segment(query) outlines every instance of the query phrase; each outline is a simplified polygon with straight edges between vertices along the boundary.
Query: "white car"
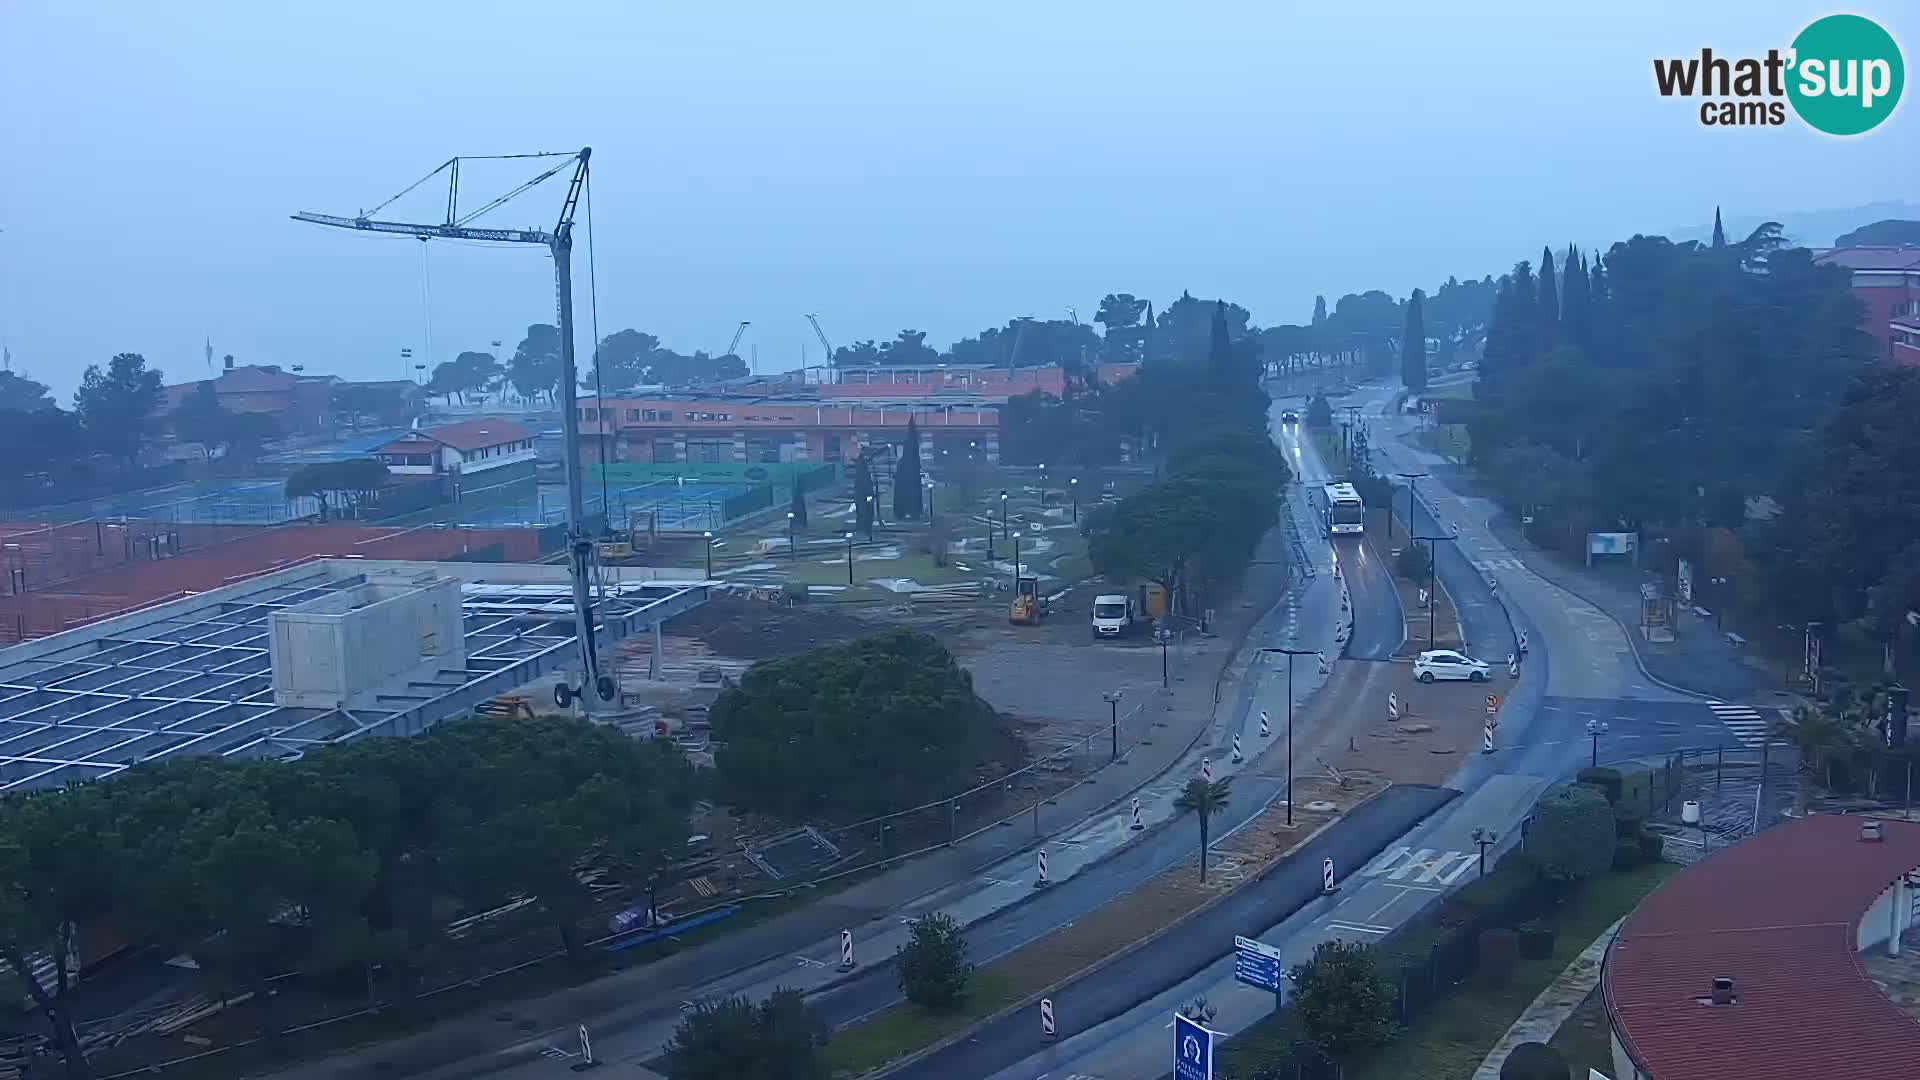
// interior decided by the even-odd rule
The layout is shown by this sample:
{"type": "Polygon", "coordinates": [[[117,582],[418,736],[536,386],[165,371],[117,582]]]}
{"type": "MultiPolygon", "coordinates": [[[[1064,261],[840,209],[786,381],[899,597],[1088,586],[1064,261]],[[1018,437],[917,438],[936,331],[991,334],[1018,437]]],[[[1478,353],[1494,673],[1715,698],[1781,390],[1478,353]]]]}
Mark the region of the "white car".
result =
{"type": "Polygon", "coordinates": [[[1431,683],[1437,680],[1450,679],[1462,679],[1477,682],[1486,681],[1489,677],[1489,664],[1457,651],[1445,650],[1434,650],[1419,653],[1414,663],[1414,678],[1423,683],[1431,683]]]}

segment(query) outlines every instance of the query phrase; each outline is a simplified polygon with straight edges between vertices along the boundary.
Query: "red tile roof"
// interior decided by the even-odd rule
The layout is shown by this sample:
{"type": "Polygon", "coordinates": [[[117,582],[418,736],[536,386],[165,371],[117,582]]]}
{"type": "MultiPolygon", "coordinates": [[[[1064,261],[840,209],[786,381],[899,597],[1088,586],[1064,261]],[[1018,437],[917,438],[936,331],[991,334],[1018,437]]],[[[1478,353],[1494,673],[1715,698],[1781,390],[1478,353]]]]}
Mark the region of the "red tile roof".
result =
{"type": "Polygon", "coordinates": [[[1885,840],[1872,844],[1859,840],[1862,817],[1819,815],[1778,826],[1698,863],[1663,885],[1633,913],[1609,951],[1604,974],[1605,998],[1615,1034],[1638,1064],[1653,1080],[1801,1080],[1818,1076],[1855,1080],[1911,1080],[1920,1074],[1920,1025],[1872,984],[1856,957],[1857,926],[1878,897],[1903,874],[1920,868],[1920,823],[1883,822],[1885,840]],[[1733,978],[1737,1002],[1731,1006],[1703,1006],[1715,977],[1733,978]]]}
{"type": "Polygon", "coordinates": [[[380,449],[387,450],[397,448],[416,437],[424,437],[464,452],[535,438],[531,430],[514,421],[496,418],[484,418],[415,431],[380,449]]]}
{"type": "Polygon", "coordinates": [[[1814,260],[1818,263],[1840,265],[1855,270],[1899,270],[1920,271],[1920,246],[1865,246],[1828,249],[1817,254],[1814,260]]]}

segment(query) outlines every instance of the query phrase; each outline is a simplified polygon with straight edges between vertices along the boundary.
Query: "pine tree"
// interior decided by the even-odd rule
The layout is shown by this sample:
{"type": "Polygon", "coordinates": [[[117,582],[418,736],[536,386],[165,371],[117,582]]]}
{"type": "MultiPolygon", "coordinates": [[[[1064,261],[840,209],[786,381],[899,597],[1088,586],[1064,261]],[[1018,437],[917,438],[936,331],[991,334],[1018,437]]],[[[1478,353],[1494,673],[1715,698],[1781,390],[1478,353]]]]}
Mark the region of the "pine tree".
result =
{"type": "Polygon", "coordinates": [[[1425,392],[1427,381],[1427,370],[1422,290],[1415,288],[1406,306],[1406,318],[1401,347],[1401,373],[1403,384],[1411,393],[1425,392]]]}
{"type": "Polygon", "coordinates": [[[1551,248],[1544,248],[1539,272],[1540,346],[1543,350],[1552,346],[1559,338],[1560,309],[1558,299],[1555,264],[1551,248]]]}
{"type": "Polygon", "coordinates": [[[804,490],[798,477],[793,479],[790,512],[793,524],[796,529],[803,529],[808,525],[807,511],[804,490]]]}
{"type": "Polygon", "coordinates": [[[1327,319],[1327,305],[1324,295],[1316,295],[1311,324],[1311,347],[1315,352],[1323,354],[1327,351],[1324,334],[1324,330],[1327,319]]]}
{"type": "Polygon", "coordinates": [[[906,435],[906,443],[895,471],[893,502],[894,515],[897,520],[917,519],[923,514],[923,490],[920,446],[916,418],[910,417],[906,435]]]}
{"type": "Polygon", "coordinates": [[[1727,245],[1726,238],[1722,222],[1720,206],[1716,206],[1712,231],[1711,247],[1716,250],[1724,249],[1727,245]]]}
{"type": "Polygon", "coordinates": [[[1224,389],[1232,383],[1232,368],[1233,364],[1232,349],[1224,300],[1217,300],[1211,323],[1208,361],[1210,374],[1216,386],[1224,389]]]}

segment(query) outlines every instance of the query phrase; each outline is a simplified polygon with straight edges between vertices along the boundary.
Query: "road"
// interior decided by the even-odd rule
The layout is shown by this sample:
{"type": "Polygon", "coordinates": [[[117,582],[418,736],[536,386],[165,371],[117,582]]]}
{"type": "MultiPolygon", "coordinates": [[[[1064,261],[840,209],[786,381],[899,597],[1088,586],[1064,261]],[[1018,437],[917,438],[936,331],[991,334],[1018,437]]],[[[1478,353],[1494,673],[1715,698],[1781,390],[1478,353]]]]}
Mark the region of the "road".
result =
{"type": "MultiPolygon", "coordinates": [[[[1385,847],[1331,899],[1315,899],[1250,935],[1281,949],[1289,964],[1307,960],[1316,944],[1333,938],[1376,942],[1479,873],[1475,828],[1492,832],[1491,857],[1511,845],[1535,798],[1588,761],[1595,751],[1585,723],[1598,719],[1609,725],[1598,748],[1601,759],[1653,756],[1685,746],[1732,745],[1754,733],[1752,726],[1730,726],[1706,702],[1653,684],[1640,669],[1625,630],[1592,606],[1533,574],[1485,528],[1492,508],[1483,500],[1461,498],[1432,478],[1420,480],[1415,534],[1457,537],[1437,544],[1436,575],[1458,610],[1469,651],[1501,663],[1523,631],[1529,640],[1525,677],[1517,684],[1501,679],[1503,697],[1495,752],[1465,760],[1446,786],[1467,793],[1385,847]]],[[[1147,990],[1127,1009],[992,1072],[921,1072],[915,1076],[990,1076],[995,1080],[1157,1080],[1170,1072],[1169,1013],[1184,1003],[1203,996],[1218,1011],[1211,1026],[1230,1035],[1262,1021],[1275,1007],[1272,995],[1234,981],[1231,955],[1233,930],[1213,926],[1189,945],[1203,955],[1177,979],[1142,979],[1127,990],[1147,990]]],[[[1410,421],[1384,413],[1393,388],[1365,386],[1334,406],[1358,406],[1366,418],[1380,473],[1421,472],[1438,459],[1399,442],[1410,421]]],[[[1356,643],[1371,611],[1385,612],[1384,598],[1360,603],[1363,575],[1356,563],[1346,573],[1355,594],[1356,643]]],[[[1289,452],[1303,478],[1325,476],[1311,444],[1289,452]]],[[[1055,1009],[1067,1015],[1079,1006],[1062,994],[1055,1009]]],[[[1275,402],[1304,409],[1303,401],[1275,402]]]]}

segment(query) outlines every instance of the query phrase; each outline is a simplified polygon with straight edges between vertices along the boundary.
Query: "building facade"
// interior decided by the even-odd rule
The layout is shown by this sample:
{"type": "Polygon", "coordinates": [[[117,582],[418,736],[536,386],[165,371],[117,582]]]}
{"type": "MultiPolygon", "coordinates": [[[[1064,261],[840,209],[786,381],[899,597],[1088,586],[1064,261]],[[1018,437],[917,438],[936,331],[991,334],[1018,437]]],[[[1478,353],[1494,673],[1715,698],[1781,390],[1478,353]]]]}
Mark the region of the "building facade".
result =
{"type": "Polygon", "coordinates": [[[658,464],[708,462],[772,463],[779,462],[839,462],[854,459],[866,448],[895,447],[903,442],[909,419],[917,424],[923,458],[943,453],[988,461],[998,461],[1000,409],[983,403],[964,404],[898,400],[846,402],[742,396],[664,395],[580,400],[579,409],[583,456],[590,462],[658,464]]]}
{"type": "Polygon", "coordinates": [[[1852,292],[1864,307],[1862,328],[1872,335],[1884,359],[1905,366],[1920,367],[1920,246],[1832,248],[1817,255],[1816,262],[1847,267],[1852,275],[1852,292]]]}
{"type": "Polygon", "coordinates": [[[531,473],[536,456],[535,433],[517,422],[498,418],[482,418],[434,428],[417,429],[380,447],[374,454],[396,475],[443,475],[462,478],[488,473],[488,479],[507,478],[507,471],[531,473]]]}
{"type": "Polygon", "coordinates": [[[221,407],[232,413],[262,413],[274,416],[286,434],[320,433],[329,427],[333,377],[327,376],[309,376],[287,371],[275,365],[242,365],[226,367],[216,378],[163,387],[162,412],[172,412],[204,383],[211,384],[221,407]]]}

